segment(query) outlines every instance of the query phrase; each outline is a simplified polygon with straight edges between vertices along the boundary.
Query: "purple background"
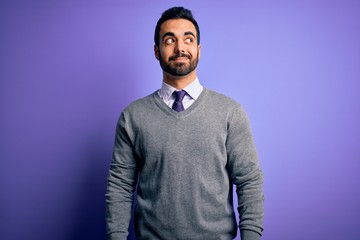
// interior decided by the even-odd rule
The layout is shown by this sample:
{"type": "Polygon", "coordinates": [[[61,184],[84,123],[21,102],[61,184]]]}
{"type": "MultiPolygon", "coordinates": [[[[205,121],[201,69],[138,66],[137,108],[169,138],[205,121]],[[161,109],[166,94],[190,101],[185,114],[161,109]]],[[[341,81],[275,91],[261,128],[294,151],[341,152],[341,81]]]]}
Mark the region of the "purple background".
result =
{"type": "Polygon", "coordinates": [[[203,85],[223,93],[241,102],[249,114],[265,178],[265,207],[264,240],[303,239],[359,239],[360,217],[360,189],[359,185],[360,151],[360,0],[319,1],[313,0],[244,1],[71,1],[11,1],[1,0],[0,8],[0,239],[8,240],[69,239],[105,239],[105,197],[106,178],[111,156],[117,117],[127,104],[158,89],[161,83],[161,71],[153,53],[153,34],[156,22],[163,10],[175,5],[183,5],[193,10],[202,31],[202,53],[198,71],[199,78],[203,85]]]}

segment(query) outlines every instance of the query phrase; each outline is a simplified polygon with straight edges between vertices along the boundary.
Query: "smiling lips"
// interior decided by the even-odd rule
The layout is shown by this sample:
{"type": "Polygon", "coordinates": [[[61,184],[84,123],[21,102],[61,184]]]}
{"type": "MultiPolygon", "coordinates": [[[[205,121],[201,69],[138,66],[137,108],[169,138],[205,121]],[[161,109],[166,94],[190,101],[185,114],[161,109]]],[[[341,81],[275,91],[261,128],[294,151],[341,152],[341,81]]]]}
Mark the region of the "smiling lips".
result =
{"type": "Polygon", "coordinates": [[[188,59],[187,57],[180,57],[172,59],[174,61],[184,61],[188,59]]]}
{"type": "Polygon", "coordinates": [[[186,54],[178,54],[180,55],[175,55],[169,58],[169,60],[178,61],[184,61],[191,58],[190,57],[190,56],[186,54]]]}

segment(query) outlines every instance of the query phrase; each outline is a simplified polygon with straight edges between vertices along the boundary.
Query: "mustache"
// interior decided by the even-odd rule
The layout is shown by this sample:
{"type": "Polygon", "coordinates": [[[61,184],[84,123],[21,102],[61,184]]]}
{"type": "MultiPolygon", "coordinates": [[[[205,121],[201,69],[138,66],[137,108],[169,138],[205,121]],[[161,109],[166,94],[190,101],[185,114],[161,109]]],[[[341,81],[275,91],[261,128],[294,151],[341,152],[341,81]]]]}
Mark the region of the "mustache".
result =
{"type": "Polygon", "coordinates": [[[181,53],[182,54],[177,54],[170,57],[169,60],[173,60],[180,57],[185,57],[189,59],[191,58],[191,56],[187,54],[181,53]]]}

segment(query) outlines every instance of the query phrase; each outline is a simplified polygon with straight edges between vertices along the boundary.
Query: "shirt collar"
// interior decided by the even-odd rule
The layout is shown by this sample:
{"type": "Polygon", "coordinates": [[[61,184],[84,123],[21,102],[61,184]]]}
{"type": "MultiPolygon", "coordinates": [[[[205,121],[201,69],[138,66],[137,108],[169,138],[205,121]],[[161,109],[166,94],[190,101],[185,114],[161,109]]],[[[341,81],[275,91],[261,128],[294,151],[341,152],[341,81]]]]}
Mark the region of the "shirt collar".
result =
{"type": "MultiPolygon", "coordinates": [[[[190,97],[195,100],[198,98],[201,93],[203,89],[203,87],[200,83],[197,77],[196,78],[193,82],[186,86],[183,90],[185,90],[190,97]]],[[[161,90],[160,88],[159,93],[160,97],[166,101],[170,99],[174,91],[178,90],[177,89],[163,82],[162,85],[161,90]]]]}

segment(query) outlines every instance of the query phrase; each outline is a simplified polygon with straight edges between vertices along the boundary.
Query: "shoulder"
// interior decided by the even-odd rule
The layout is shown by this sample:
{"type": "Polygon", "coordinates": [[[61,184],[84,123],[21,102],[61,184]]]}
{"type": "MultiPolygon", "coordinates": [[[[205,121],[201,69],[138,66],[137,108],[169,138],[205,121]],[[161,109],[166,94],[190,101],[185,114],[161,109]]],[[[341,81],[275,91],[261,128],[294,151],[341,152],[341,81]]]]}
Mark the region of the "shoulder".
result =
{"type": "Polygon", "coordinates": [[[213,117],[225,118],[229,123],[236,122],[240,121],[245,123],[249,121],[248,118],[247,114],[245,110],[241,104],[230,97],[227,96],[223,94],[212,90],[206,89],[206,96],[208,105],[208,109],[210,110],[213,117]]]}
{"type": "Polygon", "coordinates": [[[242,109],[242,108],[241,104],[230,97],[227,96],[221,93],[208,89],[204,89],[206,90],[207,100],[209,102],[214,106],[217,106],[226,110],[242,109]]]}
{"type": "Polygon", "coordinates": [[[140,112],[146,109],[147,109],[155,104],[154,101],[154,99],[158,93],[156,91],[146,96],[133,101],[134,102],[132,102],[124,108],[123,113],[127,113],[125,114],[140,112]]]}
{"type": "Polygon", "coordinates": [[[119,117],[118,122],[121,123],[138,121],[142,119],[148,119],[145,117],[149,115],[149,111],[153,110],[156,105],[155,100],[155,98],[159,96],[158,95],[157,91],[154,92],[146,96],[133,101],[124,108],[119,117]]]}

